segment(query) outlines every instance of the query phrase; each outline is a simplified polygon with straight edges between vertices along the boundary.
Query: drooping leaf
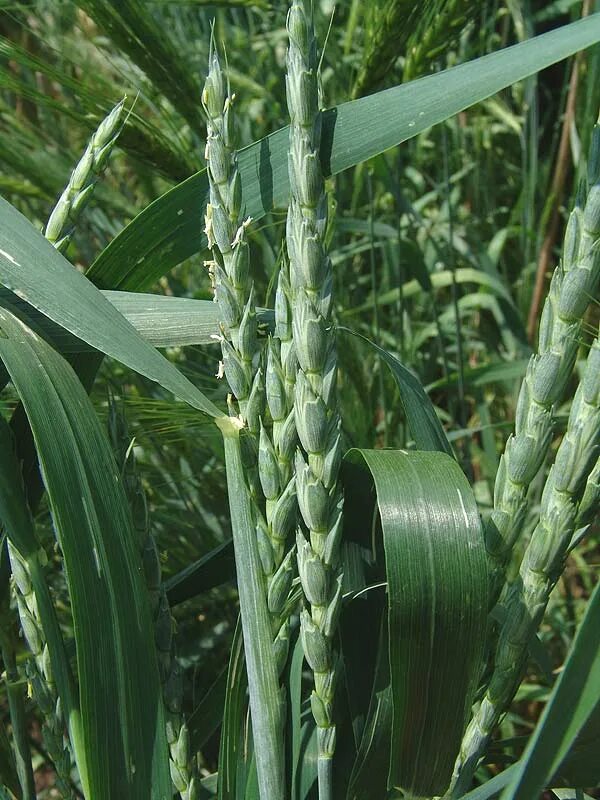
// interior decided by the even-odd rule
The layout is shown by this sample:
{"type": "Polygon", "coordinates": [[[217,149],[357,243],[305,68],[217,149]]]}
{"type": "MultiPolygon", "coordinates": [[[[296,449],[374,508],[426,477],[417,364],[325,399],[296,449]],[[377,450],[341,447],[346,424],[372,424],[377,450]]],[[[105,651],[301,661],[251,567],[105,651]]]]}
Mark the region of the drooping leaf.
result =
{"type": "Polygon", "coordinates": [[[444,453],[370,450],[351,450],[345,458],[351,470],[362,469],[366,478],[374,483],[383,538],[388,586],[388,624],[390,680],[393,707],[389,783],[421,797],[443,794],[448,786],[481,669],[486,631],[488,574],[482,527],[473,493],[456,462],[444,453]]]}
{"type": "Polygon", "coordinates": [[[4,309],[0,313],[0,325],[6,338],[0,339],[0,354],[27,414],[32,429],[50,503],[55,531],[63,554],[73,617],[77,656],[82,743],[78,764],[86,796],[99,800],[120,797],[163,800],[171,797],[162,702],[153,631],[129,509],[110,447],[87,395],[70,366],[53,349],[4,309]]]}
{"type": "Polygon", "coordinates": [[[0,197],[0,283],[78,338],[100,351],[120,361],[136,371],[157,382],[194,407],[213,417],[221,416],[219,409],[192,384],[166,359],[140,336],[131,325],[85,276],[75,269],[14,207],[0,197]]]}
{"type": "MultiPolygon", "coordinates": [[[[339,173],[413,137],[421,132],[510,85],[600,40],[600,14],[594,14],[584,19],[463,65],[338,106],[324,113],[321,159],[325,175],[339,173]]],[[[139,290],[149,289],[157,279],[183,260],[207,246],[200,221],[208,190],[205,171],[194,175],[158,199],[134,219],[106,248],[89,271],[89,277],[101,288],[139,290]]],[[[242,150],[239,155],[245,213],[256,221],[273,208],[287,205],[289,187],[287,169],[288,128],[284,128],[242,150]]]]}
{"type": "Polygon", "coordinates": [[[418,449],[444,452],[453,458],[453,452],[442,426],[435,412],[433,405],[424,390],[417,376],[404,366],[397,358],[362,335],[349,329],[342,327],[338,329],[349,333],[363,340],[383,359],[390,369],[398,387],[407,423],[418,449]]]}

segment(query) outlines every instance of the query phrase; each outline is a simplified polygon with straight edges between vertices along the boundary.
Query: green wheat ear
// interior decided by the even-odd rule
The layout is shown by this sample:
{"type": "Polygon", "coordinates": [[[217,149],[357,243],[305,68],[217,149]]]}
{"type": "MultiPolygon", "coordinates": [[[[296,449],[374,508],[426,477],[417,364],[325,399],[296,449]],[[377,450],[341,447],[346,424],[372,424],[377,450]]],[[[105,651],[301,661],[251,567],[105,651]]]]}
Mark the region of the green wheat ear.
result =
{"type": "Polygon", "coordinates": [[[486,542],[494,572],[492,591],[496,600],[502,586],[506,565],[522,528],[527,508],[527,490],[546,458],[553,435],[554,408],[563,396],[575,362],[585,312],[597,289],[600,270],[600,125],[596,124],[593,131],[589,159],[587,186],[583,203],[579,203],[571,213],[565,235],[562,264],[555,270],[541,317],[538,352],[532,356],[518,396],[514,435],[509,438],[497,472],[494,494],[494,508],[486,527],[486,542]]]}
{"type": "MultiPolygon", "coordinates": [[[[509,438],[496,477],[493,511],[485,529],[487,546],[492,566],[492,599],[497,600],[501,590],[506,565],[522,528],[527,508],[527,489],[546,459],[553,434],[554,408],[562,397],[575,363],[585,311],[596,291],[600,273],[600,125],[596,124],[593,131],[588,164],[587,197],[571,213],[565,235],[562,264],[555,270],[541,317],[538,353],[532,356],[518,398],[514,435],[509,438]]],[[[574,399],[567,430],[544,488],[539,522],[528,545],[517,582],[506,588],[503,602],[509,611],[496,650],[495,666],[487,692],[466,731],[455,769],[454,796],[458,797],[469,785],[478,761],[490,740],[493,730],[510,703],[520,680],[530,640],[541,621],[550,594],[578,525],[586,524],[590,506],[598,497],[594,466],[597,454],[600,419],[598,407],[600,363],[597,339],[589,354],[585,374],[574,399]],[[578,523],[578,506],[581,499],[582,508],[578,523]]]]}
{"type": "Polygon", "coordinates": [[[43,234],[59,252],[65,252],[69,244],[76,224],[82,212],[89,202],[99,177],[107,165],[108,159],[124,124],[125,99],[122,99],[102,122],[91,138],[82,157],[70,176],[69,181],[52,212],[43,234]]]}
{"type": "Polygon", "coordinates": [[[340,418],[337,408],[336,386],[337,362],[335,334],[332,319],[332,266],[324,246],[327,223],[327,200],[319,156],[321,121],[318,102],[317,51],[310,2],[294,0],[288,13],[287,24],[289,39],[286,82],[288,107],[291,121],[289,162],[290,196],[286,233],[290,270],[293,341],[298,364],[294,400],[296,426],[301,446],[295,455],[296,487],[303,525],[297,536],[298,565],[303,591],[310,608],[301,613],[301,635],[306,658],[313,671],[315,684],[310,703],[317,726],[319,795],[321,799],[332,797],[332,759],[335,751],[336,729],[333,717],[333,703],[336,679],[336,658],[333,646],[333,637],[341,602],[341,577],[338,573],[338,553],[342,524],[342,492],[338,480],[341,452],[340,418]]]}

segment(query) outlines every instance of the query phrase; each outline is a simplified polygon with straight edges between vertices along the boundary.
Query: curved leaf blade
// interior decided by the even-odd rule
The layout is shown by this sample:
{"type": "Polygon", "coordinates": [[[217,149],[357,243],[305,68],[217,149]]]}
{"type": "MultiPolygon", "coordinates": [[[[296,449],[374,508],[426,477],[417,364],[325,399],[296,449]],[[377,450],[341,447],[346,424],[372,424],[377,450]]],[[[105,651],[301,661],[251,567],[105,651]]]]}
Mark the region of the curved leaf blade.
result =
{"type": "Polygon", "coordinates": [[[337,329],[351,334],[367,343],[385,362],[392,373],[398,387],[408,426],[419,450],[444,452],[451,457],[455,457],[445,432],[436,414],[432,404],[417,376],[408,369],[394,356],[361,334],[348,328],[340,327],[337,329]]]}
{"type": "Polygon", "coordinates": [[[128,505],[110,447],[86,393],[70,366],[49,346],[4,309],[0,313],[0,325],[7,339],[0,339],[0,354],[23,404],[32,429],[49,499],[55,528],[64,559],[73,616],[77,655],[83,749],[80,770],[86,796],[99,800],[110,800],[116,797],[165,800],[171,796],[164,717],[152,627],[128,505]]]}
{"type": "Polygon", "coordinates": [[[75,688],[71,671],[58,621],[40,560],[40,549],[29,509],[21,476],[21,469],[16,455],[11,431],[7,423],[0,416],[0,519],[10,541],[27,565],[49,651],[53,675],[61,700],[64,716],[67,723],[76,758],[85,773],[85,765],[78,694],[75,688]]]}
{"type": "Polygon", "coordinates": [[[456,462],[444,453],[371,450],[353,450],[345,457],[357,465],[362,465],[375,486],[383,536],[388,584],[388,626],[390,673],[393,709],[389,783],[421,797],[443,795],[448,786],[482,666],[488,606],[488,571],[482,527],[473,493],[456,462]]]}
{"type": "Polygon", "coordinates": [[[199,410],[213,417],[222,416],[222,412],[153,347],[141,338],[132,326],[86,277],[79,272],[10,204],[0,197],[0,283],[64,328],[96,349],[112,357],[161,385],[199,410]]]}
{"type": "MultiPolygon", "coordinates": [[[[325,175],[337,174],[415,136],[419,133],[516,82],[600,40],[600,14],[593,14],[584,19],[457,67],[353,101],[345,103],[324,113],[321,157],[325,175]]],[[[206,173],[202,170],[159,198],[141,213],[105,248],[88,272],[89,277],[101,288],[139,290],[146,289],[175,265],[206,247],[206,241],[199,222],[208,192],[206,173]]],[[[274,207],[287,205],[289,186],[287,168],[288,128],[284,128],[242,150],[239,155],[245,213],[256,221],[274,207]]]]}

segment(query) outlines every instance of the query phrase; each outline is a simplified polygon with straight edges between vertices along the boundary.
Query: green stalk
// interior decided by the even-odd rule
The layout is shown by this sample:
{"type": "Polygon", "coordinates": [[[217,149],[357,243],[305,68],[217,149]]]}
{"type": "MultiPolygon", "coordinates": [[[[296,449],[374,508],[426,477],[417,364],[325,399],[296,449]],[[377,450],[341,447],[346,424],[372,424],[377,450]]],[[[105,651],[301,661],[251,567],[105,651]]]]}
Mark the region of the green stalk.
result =
{"type": "Polygon", "coordinates": [[[278,671],[274,654],[271,617],[267,604],[266,582],[260,559],[255,532],[255,514],[247,486],[242,462],[240,439],[241,422],[233,418],[216,420],[223,434],[231,520],[235,549],[236,569],[248,680],[251,719],[260,796],[261,800],[285,800],[284,747],[284,701],[280,691],[278,671]]]}
{"type": "Polygon", "coordinates": [[[25,681],[20,680],[16,662],[14,646],[10,629],[11,616],[6,608],[0,610],[0,652],[4,664],[6,689],[15,750],[17,773],[24,800],[35,800],[36,796],[27,728],[24,698],[25,681]]]}
{"type": "Polygon", "coordinates": [[[468,789],[479,758],[489,743],[494,728],[512,700],[520,683],[527,658],[529,646],[543,617],[550,594],[562,572],[574,533],[579,523],[580,500],[585,494],[586,483],[596,461],[600,444],[600,342],[597,338],[591,348],[583,376],[575,395],[566,431],[548,476],[542,496],[540,518],[525,552],[518,579],[507,589],[506,620],[502,628],[496,651],[494,670],[486,693],[465,734],[456,768],[456,783],[453,797],[459,797],[468,789]]]}
{"type": "Polygon", "coordinates": [[[310,1],[293,0],[287,18],[289,41],[286,82],[288,107],[291,120],[289,165],[290,201],[286,229],[292,301],[293,339],[299,366],[295,386],[295,410],[297,431],[302,448],[297,451],[295,460],[298,503],[304,526],[297,534],[298,566],[303,590],[310,609],[301,612],[301,635],[306,658],[314,673],[315,687],[311,697],[312,710],[317,725],[319,798],[325,800],[332,798],[332,761],[335,750],[336,732],[333,715],[336,668],[333,640],[341,601],[341,579],[338,554],[342,523],[342,494],[338,479],[341,451],[341,425],[336,396],[337,355],[332,316],[332,267],[323,245],[327,224],[327,200],[319,155],[321,120],[318,103],[317,52],[310,1]]]}
{"type": "Polygon", "coordinates": [[[598,284],[600,262],[598,242],[600,235],[600,127],[597,123],[593,131],[588,165],[587,196],[583,208],[578,204],[570,215],[565,236],[562,265],[554,273],[540,322],[538,353],[532,356],[518,396],[514,435],[509,438],[497,472],[494,494],[494,508],[485,527],[486,543],[492,567],[492,600],[496,600],[502,587],[506,567],[526,516],[528,488],[545,461],[552,438],[555,405],[560,401],[573,369],[581,336],[583,317],[598,284]]]}
{"type": "Polygon", "coordinates": [[[69,245],[77,221],[90,199],[98,179],[106,165],[110,154],[123,125],[124,100],[121,100],[102,122],[90,140],[82,157],[70,176],[69,182],[60,197],[50,216],[43,235],[50,241],[59,252],[64,253],[69,245]]]}

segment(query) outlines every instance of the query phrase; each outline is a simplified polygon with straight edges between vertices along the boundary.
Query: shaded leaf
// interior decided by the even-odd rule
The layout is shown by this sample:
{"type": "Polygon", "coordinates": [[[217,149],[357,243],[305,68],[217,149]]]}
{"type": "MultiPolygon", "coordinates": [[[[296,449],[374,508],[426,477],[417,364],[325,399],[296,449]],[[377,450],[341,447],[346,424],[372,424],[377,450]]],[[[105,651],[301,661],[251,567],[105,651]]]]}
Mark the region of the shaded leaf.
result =
{"type": "Polygon", "coordinates": [[[151,622],[130,513],[110,447],[86,393],[70,366],[51,348],[5,310],[0,311],[0,324],[7,339],[0,339],[0,354],[22,401],[32,429],[48,495],[56,534],[63,554],[73,617],[77,656],[82,745],[79,749],[78,766],[86,796],[99,800],[120,797],[163,800],[170,798],[171,788],[166,751],[165,724],[151,622]]]}
{"type": "Polygon", "coordinates": [[[389,665],[393,708],[389,784],[422,796],[441,795],[447,789],[482,667],[488,606],[488,572],[482,527],[473,493],[456,462],[444,453],[371,450],[350,450],[345,459],[363,468],[375,485],[385,552],[388,592],[389,665]]]}

